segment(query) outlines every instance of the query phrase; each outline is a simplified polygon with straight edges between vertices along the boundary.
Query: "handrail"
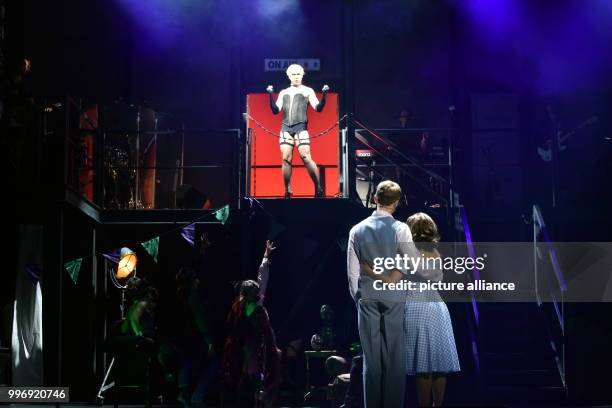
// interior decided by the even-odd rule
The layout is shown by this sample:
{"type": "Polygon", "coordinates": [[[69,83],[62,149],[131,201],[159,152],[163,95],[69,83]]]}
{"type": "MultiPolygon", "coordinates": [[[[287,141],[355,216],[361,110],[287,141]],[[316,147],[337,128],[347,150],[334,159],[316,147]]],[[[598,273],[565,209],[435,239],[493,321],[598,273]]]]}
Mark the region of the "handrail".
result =
{"type": "MultiPolygon", "coordinates": [[[[447,180],[441,176],[425,168],[419,161],[414,158],[403,153],[396,144],[382,136],[378,134],[372,129],[368,127],[360,121],[353,115],[351,117],[353,122],[359,126],[373,136],[378,140],[388,146],[388,150],[391,150],[405,160],[409,161],[419,169],[425,173],[429,176],[434,178],[439,181],[444,183],[451,187],[451,183],[447,180]]],[[[392,160],[386,157],[383,157],[388,161],[392,162],[392,160]]],[[[355,134],[356,138],[358,134],[356,130],[355,134]]],[[[362,138],[358,139],[363,142],[362,138]]]]}
{"type": "MultiPolygon", "coordinates": [[[[395,166],[403,173],[409,177],[422,187],[428,190],[439,198],[446,203],[449,201],[443,196],[437,192],[431,189],[427,186],[420,180],[410,172],[409,172],[401,166],[395,166]]],[[[356,133],[355,136],[359,141],[374,151],[380,156],[384,159],[393,164],[393,161],[377,149],[367,142],[367,140],[362,136],[356,133]]],[[[384,177],[380,172],[378,175],[384,177]]],[[[362,160],[361,162],[365,164],[362,160]]],[[[371,166],[367,166],[371,168],[371,166]]]]}
{"type": "MultiPolygon", "coordinates": [[[[560,299],[556,299],[553,294],[551,302],[554,312],[561,334],[560,347],[558,347],[548,326],[546,324],[546,329],[560,379],[564,388],[567,389],[565,363],[565,346],[564,342],[565,330],[564,297],[564,293],[567,289],[567,285],[557,258],[556,251],[552,245],[545,221],[540,208],[538,205],[533,205],[532,219],[533,229],[533,252],[534,262],[533,267],[535,291],[538,306],[540,309],[546,304],[541,301],[539,285],[538,263],[539,255],[539,250],[537,246],[538,241],[538,235],[542,235],[544,243],[548,251],[548,257],[555,275],[556,281],[560,290],[560,299]]],[[[541,313],[546,323],[548,323],[545,313],[541,313]]]]}

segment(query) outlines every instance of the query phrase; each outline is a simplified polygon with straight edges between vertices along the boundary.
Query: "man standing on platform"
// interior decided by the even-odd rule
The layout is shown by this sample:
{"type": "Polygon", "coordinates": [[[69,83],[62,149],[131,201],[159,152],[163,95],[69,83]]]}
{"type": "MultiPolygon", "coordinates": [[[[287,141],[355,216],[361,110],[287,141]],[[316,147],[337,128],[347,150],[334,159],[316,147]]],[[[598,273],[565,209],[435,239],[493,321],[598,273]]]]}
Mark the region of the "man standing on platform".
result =
{"type": "MultiPolygon", "coordinates": [[[[376,258],[396,258],[397,254],[413,257],[418,256],[408,224],[395,220],[392,215],[398,206],[402,194],[400,186],[394,182],[388,180],[382,182],[377,186],[375,197],[377,208],[372,215],[354,226],[350,231],[347,252],[347,268],[350,294],[357,303],[358,315],[358,326],[364,361],[363,366],[364,401],[366,408],[394,408],[403,407],[406,371],[404,333],[404,307],[407,293],[402,290],[384,290],[366,275],[360,275],[360,263],[367,263],[372,266],[376,258]]],[[[399,269],[400,273],[407,274],[407,269],[399,269]]],[[[392,270],[385,270],[383,274],[390,274],[392,270]]]]}
{"type": "Polygon", "coordinates": [[[325,192],[321,189],[319,170],[311,156],[309,135],[307,129],[307,112],[308,102],[318,112],[322,111],[325,105],[327,92],[330,86],[324,85],[322,89],[323,97],[319,102],[313,89],[302,84],[304,73],[303,67],[297,64],[291,64],[286,72],[291,84],[288,88],[284,89],[280,92],[275,102],[272,95],[274,90],[271,84],[265,89],[269,94],[271,111],[275,114],[283,111],[283,120],[280,135],[280,147],[282,158],[282,170],[285,188],[285,198],[291,198],[292,194],[290,183],[292,170],[292,158],[294,146],[297,144],[298,151],[315,186],[315,197],[323,197],[325,192]]]}

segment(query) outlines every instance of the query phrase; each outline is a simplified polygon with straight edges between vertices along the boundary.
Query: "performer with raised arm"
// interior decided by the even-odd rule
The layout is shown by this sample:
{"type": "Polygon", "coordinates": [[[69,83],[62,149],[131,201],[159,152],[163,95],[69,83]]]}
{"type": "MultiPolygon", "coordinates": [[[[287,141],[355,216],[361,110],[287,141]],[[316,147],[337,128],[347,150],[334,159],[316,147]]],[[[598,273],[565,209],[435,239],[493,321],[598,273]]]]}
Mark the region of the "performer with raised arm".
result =
{"type": "Polygon", "coordinates": [[[292,171],[292,159],[294,146],[297,144],[298,151],[315,186],[315,197],[323,197],[325,192],[321,189],[319,170],[311,156],[309,135],[307,129],[307,113],[308,102],[318,112],[322,111],[325,105],[327,92],[330,90],[328,84],[322,87],[323,97],[319,102],[313,89],[302,84],[304,73],[303,67],[297,64],[292,64],[287,68],[286,72],[291,84],[288,88],[281,90],[275,102],[272,94],[274,90],[271,84],[265,89],[269,94],[271,111],[275,114],[283,111],[283,120],[280,135],[280,147],[282,158],[282,170],[285,188],[285,198],[291,198],[292,194],[290,183],[292,171]]]}
{"type": "Polygon", "coordinates": [[[243,281],[240,286],[239,294],[233,303],[227,319],[227,337],[225,341],[222,366],[229,389],[236,398],[235,405],[230,406],[243,407],[252,407],[256,405],[256,399],[261,398],[265,406],[272,406],[281,381],[280,371],[280,361],[281,351],[277,348],[274,331],[270,323],[267,310],[264,304],[264,299],[269,277],[270,256],[276,248],[271,240],[266,242],[264,255],[258,271],[257,282],[250,280],[243,281]]]}

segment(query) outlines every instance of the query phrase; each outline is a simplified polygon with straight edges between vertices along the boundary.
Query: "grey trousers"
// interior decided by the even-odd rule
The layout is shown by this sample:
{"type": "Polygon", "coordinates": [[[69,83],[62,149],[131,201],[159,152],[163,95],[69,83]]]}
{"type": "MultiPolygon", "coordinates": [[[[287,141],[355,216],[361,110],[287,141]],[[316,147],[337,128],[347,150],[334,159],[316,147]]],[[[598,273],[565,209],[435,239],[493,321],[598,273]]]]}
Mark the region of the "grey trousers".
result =
{"type": "Polygon", "coordinates": [[[364,404],[366,408],[403,408],[406,374],[406,355],[404,335],[404,302],[395,302],[367,299],[361,299],[358,303],[358,316],[359,334],[364,357],[363,370],[364,398],[364,404]]]}

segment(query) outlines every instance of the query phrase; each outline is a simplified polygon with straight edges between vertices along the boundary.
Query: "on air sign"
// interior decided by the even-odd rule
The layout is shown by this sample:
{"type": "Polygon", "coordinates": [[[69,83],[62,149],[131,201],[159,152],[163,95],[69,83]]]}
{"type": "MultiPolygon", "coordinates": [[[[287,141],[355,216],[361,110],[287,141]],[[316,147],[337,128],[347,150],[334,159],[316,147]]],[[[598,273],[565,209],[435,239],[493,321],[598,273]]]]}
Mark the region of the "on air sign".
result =
{"type": "Polygon", "coordinates": [[[264,71],[284,71],[292,64],[298,64],[302,66],[305,71],[320,71],[320,59],[314,59],[264,59],[264,71]]]}

